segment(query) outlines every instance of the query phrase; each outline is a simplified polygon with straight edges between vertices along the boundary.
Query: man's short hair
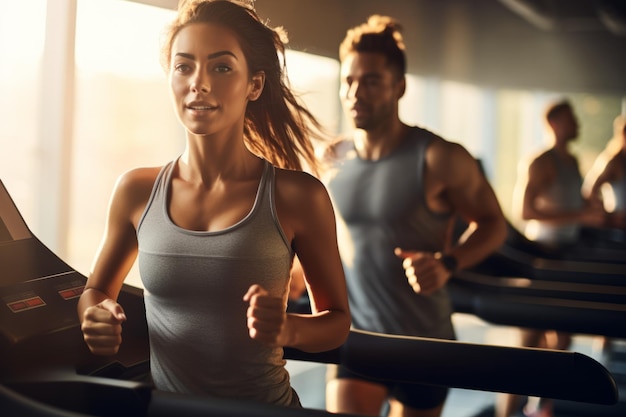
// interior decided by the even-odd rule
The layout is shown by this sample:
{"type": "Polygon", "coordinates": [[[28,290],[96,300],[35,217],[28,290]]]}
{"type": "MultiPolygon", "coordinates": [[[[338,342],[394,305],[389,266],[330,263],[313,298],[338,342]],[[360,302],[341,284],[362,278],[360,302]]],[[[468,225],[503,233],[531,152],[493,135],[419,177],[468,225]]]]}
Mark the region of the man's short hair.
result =
{"type": "Polygon", "coordinates": [[[548,122],[552,122],[557,118],[565,111],[572,111],[572,106],[569,100],[561,100],[553,104],[548,107],[545,114],[545,117],[548,122]]]}
{"type": "Polygon", "coordinates": [[[399,76],[403,76],[406,72],[406,64],[405,47],[402,34],[401,35],[402,28],[397,21],[390,17],[379,15],[371,15],[367,21],[348,30],[344,39],[340,45],[339,50],[339,57],[342,62],[350,52],[366,52],[383,54],[386,58],[390,66],[397,70],[399,76]]]}

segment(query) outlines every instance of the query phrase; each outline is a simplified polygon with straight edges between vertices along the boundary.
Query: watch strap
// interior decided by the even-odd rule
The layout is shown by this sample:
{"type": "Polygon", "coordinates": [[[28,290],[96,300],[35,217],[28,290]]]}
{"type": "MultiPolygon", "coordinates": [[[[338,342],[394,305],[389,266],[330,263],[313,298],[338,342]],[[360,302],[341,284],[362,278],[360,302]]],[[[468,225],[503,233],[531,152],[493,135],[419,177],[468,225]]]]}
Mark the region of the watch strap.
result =
{"type": "Polygon", "coordinates": [[[436,252],[434,257],[441,262],[445,269],[452,273],[456,272],[458,268],[458,262],[456,258],[452,255],[448,254],[444,254],[441,252],[436,252]]]}

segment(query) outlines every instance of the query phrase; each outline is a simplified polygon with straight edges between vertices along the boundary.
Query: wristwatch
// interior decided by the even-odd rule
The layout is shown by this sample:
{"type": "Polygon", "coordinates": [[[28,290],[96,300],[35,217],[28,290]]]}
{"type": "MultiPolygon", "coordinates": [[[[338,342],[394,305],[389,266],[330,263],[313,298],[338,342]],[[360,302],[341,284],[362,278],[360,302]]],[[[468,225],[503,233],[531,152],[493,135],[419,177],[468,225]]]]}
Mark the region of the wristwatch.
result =
{"type": "Polygon", "coordinates": [[[452,273],[456,272],[456,271],[458,267],[458,262],[456,258],[452,255],[448,254],[444,254],[441,252],[437,252],[434,254],[434,258],[440,261],[445,268],[447,270],[452,273]]]}

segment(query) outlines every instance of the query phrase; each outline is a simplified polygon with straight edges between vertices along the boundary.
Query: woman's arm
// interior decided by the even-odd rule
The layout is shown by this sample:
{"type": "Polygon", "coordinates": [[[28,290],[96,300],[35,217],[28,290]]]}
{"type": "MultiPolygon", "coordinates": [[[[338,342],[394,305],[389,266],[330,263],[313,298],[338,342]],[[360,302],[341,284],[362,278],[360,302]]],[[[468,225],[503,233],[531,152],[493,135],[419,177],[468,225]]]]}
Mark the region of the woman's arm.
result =
{"type": "Polygon", "coordinates": [[[121,343],[121,326],[126,317],[123,309],[116,301],[126,276],[133,265],[137,252],[137,244],[135,226],[146,200],[146,181],[145,172],[138,170],[129,172],[120,177],[113,192],[109,205],[104,235],[97,253],[83,293],[79,299],[77,308],[84,339],[92,353],[102,355],[111,355],[116,353],[121,343]]]}
{"type": "Polygon", "coordinates": [[[348,336],[351,322],[344,274],[338,249],[334,211],[327,190],[320,181],[308,174],[292,171],[277,171],[277,208],[280,221],[286,234],[290,238],[303,270],[311,302],[312,314],[287,314],[285,324],[281,332],[280,339],[282,345],[294,347],[304,351],[315,352],[331,350],[343,344],[348,336]]]}

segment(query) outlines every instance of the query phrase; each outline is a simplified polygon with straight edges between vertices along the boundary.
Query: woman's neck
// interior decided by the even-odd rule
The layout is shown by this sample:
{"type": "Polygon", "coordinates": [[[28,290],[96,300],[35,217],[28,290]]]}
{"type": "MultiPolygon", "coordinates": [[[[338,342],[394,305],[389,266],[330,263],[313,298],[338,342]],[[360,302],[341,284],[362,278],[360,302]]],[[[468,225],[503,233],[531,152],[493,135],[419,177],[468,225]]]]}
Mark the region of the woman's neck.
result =
{"type": "Polygon", "coordinates": [[[191,182],[210,184],[218,180],[233,180],[246,179],[256,176],[262,167],[261,159],[249,151],[243,140],[243,134],[238,138],[232,138],[225,140],[221,140],[215,137],[203,136],[188,137],[186,147],[181,156],[179,166],[181,178],[191,182]]]}

